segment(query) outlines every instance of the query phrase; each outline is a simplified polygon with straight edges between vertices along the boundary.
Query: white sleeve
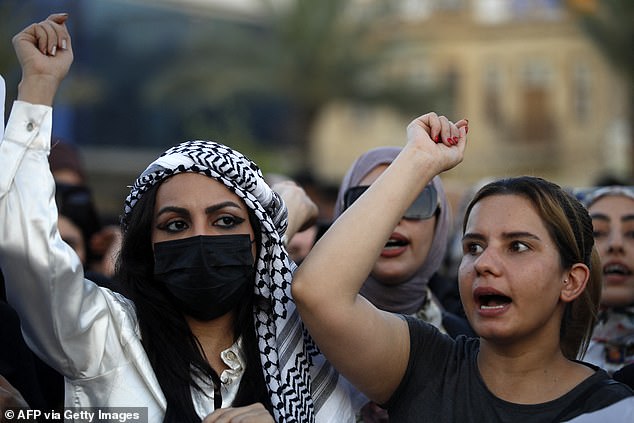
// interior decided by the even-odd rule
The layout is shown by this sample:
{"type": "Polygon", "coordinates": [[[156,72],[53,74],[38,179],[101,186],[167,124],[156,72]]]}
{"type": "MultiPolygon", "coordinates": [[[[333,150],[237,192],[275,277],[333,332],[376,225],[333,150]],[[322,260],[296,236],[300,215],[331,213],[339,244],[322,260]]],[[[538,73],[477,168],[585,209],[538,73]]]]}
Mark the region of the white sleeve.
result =
{"type": "Polygon", "coordinates": [[[113,307],[112,296],[84,277],[82,265],[71,247],[61,240],[57,225],[57,209],[54,198],[54,182],[48,163],[52,122],[52,107],[15,101],[0,146],[0,254],[0,268],[4,274],[7,299],[19,314],[27,343],[45,361],[69,378],[89,377],[107,371],[119,354],[116,324],[112,323],[113,307]]]}
{"type": "Polygon", "coordinates": [[[1,119],[0,126],[0,141],[3,137],[4,131],[4,105],[6,97],[5,81],[4,80],[2,76],[0,74],[0,121],[1,119]]]}

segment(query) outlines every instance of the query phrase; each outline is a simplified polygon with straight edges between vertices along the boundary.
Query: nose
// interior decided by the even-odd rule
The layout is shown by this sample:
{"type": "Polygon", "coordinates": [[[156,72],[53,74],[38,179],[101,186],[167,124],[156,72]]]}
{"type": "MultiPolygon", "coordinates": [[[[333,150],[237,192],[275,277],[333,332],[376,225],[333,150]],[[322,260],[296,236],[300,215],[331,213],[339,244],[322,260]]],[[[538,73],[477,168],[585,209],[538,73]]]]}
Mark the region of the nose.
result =
{"type": "Polygon", "coordinates": [[[613,230],[612,232],[611,230],[608,239],[608,246],[607,244],[608,253],[622,253],[624,250],[623,235],[622,237],[621,231],[613,230]]]}
{"type": "Polygon", "coordinates": [[[200,216],[192,216],[191,225],[189,231],[191,236],[209,236],[217,234],[217,230],[208,220],[207,216],[202,215],[200,216]]]}
{"type": "Polygon", "coordinates": [[[478,275],[495,275],[499,274],[500,268],[501,268],[500,259],[497,253],[493,248],[489,246],[482,251],[476,258],[474,262],[474,269],[478,275]]]}

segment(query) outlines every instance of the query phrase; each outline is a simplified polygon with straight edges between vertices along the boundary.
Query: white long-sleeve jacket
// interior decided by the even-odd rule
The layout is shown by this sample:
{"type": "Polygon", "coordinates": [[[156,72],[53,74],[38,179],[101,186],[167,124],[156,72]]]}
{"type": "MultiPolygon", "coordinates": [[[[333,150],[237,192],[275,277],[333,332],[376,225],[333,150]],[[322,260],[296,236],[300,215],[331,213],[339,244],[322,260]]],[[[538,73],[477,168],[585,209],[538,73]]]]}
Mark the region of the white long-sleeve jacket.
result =
{"type": "MultiPolygon", "coordinates": [[[[127,298],[100,287],[85,278],[81,263],[71,247],[61,240],[57,227],[57,209],[54,200],[54,183],[48,164],[53,108],[15,101],[0,148],[0,267],[4,275],[8,300],[19,314],[27,343],[42,359],[65,376],[65,406],[71,407],[147,407],[148,422],[162,422],[167,402],[141,343],[134,306],[127,298]]],[[[192,390],[194,404],[199,415],[203,417],[213,410],[213,399],[192,390]]],[[[225,406],[235,396],[230,394],[222,399],[225,406]]]]}
{"type": "MultiPolygon", "coordinates": [[[[52,107],[15,101],[0,147],[0,267],[4,275],[8,300],[20,316],[26,341],[39,357],[65,376],[65,406],[70,407],[143,407],[150,423],[162,421],[166,408],[166,400],[142,344],[134,304],[126,298],[85,279],[81,263],[74,250],[61,239],[57,226],[58,213],[54,198],[54,181],[48,165],[52,120],[52,107]]],[[[314,421],[322,423],[355,421],[346,388],[339,381],[323,398],[314,421]]],[[[244,368],[239,341],[220,355],[228,367],[221,375],[222,407],[230,406],[238,389],[244,368]]],[[[192,400],[198,415],[202,418],[214,410],[213,389],[209,385],[205,392],[192,389],[192,400]]],[[[320,355],[313,357],[313,371],[321,373],[324,357],[320,355]]],[[[322,383],[332,380],[324,374],[322,383]]]]}

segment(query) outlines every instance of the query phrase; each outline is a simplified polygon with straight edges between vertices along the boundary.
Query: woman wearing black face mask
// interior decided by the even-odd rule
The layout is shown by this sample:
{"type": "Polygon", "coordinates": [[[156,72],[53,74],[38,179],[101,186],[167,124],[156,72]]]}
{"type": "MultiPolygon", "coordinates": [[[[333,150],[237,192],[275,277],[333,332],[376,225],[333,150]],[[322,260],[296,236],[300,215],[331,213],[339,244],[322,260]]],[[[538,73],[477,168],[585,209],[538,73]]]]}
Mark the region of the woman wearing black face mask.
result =
{"type": "Polygon", "coordinates": [[[257,166],[243,155],[223,145],[206,141],[188,141],[168,150],[140,175],[126,200],[123,220],[124,237],[117,268],[117,279],[125,289],[120,295],[86,280],[76,254],[59,238],[53,193],[54,185],[45,156],[50,148],[51,107],[53,96],[73,57],[65,23],[67,15],[53,15],[44,22],[30,26],[13,39],[24,72],[21,85],[0,152],[0,210],[0,265],[5,273],[8,299],[20,314],[28,343],[40,356],[66,376],[66,405],[76,407],[142,407],[136,411],[147,414],[147,422],[233,421],[233,416],[251,422],[306,422],[353,421],[348,397],[339,383],[338,375],[319,354],[302,326],[289,293],[294,266],[283,248],[282,237],[287,226],[287,209],[279,196],[265,183],[257,166]]]}

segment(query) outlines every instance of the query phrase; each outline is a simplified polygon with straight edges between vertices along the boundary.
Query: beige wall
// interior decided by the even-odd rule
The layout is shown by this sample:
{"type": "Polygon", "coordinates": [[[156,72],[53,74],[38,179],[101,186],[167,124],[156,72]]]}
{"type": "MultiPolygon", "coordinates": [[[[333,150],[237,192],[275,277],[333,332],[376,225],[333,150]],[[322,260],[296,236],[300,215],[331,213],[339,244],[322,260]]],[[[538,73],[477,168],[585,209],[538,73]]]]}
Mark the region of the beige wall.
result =
{"type": "MultiPolygon", "coordinates": [[[[451,68],[458,75],[457,94],[453,119],[466,117],[470,120],[469,145],[466,159],[461,165],[444,176],[445,184],[458,191],[482,178],[529,174],[545,177],[563,185],[584,186],[592,184],[598,176],[607,171],[624,176],[628,174],[631,154],[628,148],[628,135],[622,131],[627,114],[624,84],[613,72],[594,46],[580,31],[573,20],[566,16],[556,21],[514,22],[496,25],[479,25],[466,13],[458,18],[437,17],[420,21],[391,21],[386,23],[385,36],[397,32],[410,43],[403,56],[390,64],[389,71],[397,75],[426,75],[427,84],[438,83],[451,68]],[[486,76],[489,68],[497,68],[499,79],[499,110],[502,118],[496,126],[487,115],[486,76]],[[527,115],[539,116],[540,112],[550,120],[551,127],[533,141],[521,140],[527,136],[523,126],[527,115]],[[575,101],[579,78],[585,78],[586,117],[580,117],[575,111],[575,101]],[[528,68],[537,69],[536,76],[546,75],[546,80],[536,84],[541,94],[528,94],[526,72],[528,68]],[[528,97],[538,97],[543,107],[534,107],[526,113],[528,97]]],[[[343,104],[334,104],[324,112],[314,132],[314,167],[321,177],[331,182],[338,181],[355,158],[367,149],[380,145],[403,145],[408,120],[390,109],[365,109],[343,104]]]]}

